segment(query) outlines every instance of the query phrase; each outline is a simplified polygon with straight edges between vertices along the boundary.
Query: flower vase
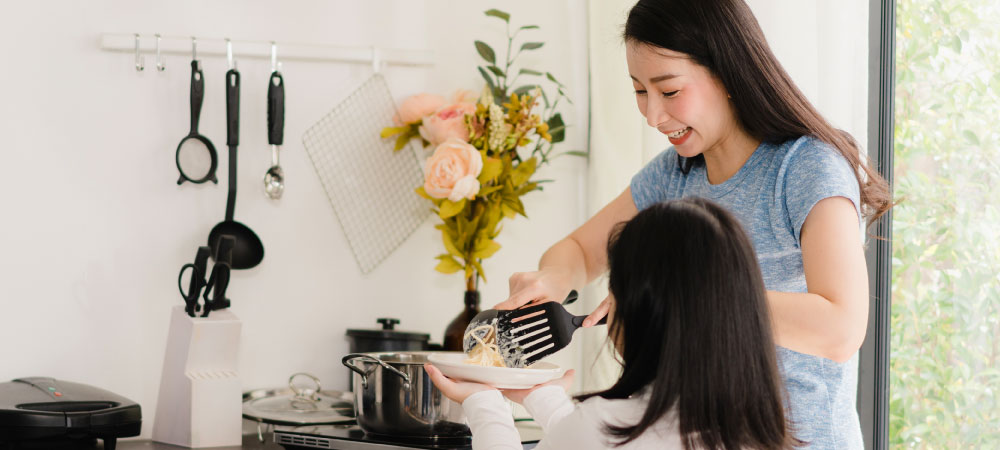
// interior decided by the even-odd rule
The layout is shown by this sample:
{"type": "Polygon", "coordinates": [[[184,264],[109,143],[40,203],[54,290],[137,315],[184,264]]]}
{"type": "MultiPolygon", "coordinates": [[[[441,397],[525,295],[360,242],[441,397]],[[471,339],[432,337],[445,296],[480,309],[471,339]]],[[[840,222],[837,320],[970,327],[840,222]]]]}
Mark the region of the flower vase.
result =
{"type": "Polygon", "coordinates": [[[443,346],[443,350],[448,351],[463,351],[463,343],[466,329],[476,314],[480,312],[479,308],[480,294],[478,290],[469,290],[465,292],[464,301],[464,309],[450,322],[445,331],[443,346]]]}

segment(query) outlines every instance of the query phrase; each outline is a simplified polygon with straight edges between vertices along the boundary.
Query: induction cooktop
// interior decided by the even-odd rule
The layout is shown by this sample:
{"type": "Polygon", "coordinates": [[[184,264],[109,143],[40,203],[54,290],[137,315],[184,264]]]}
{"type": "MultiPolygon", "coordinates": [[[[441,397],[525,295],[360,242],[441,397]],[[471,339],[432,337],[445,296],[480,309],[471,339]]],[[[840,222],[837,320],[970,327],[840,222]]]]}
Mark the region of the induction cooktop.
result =
{"type": "MultiPolygon", "coordinates": [[[[288,449],[329,449],[358,450],[419,449],[436,450],[440,449],[471,450],[471,438],[440,438],[432,440],[399,438],[383,436],[367,435],[355,424],[350,425],[322,425],[291,427],[278,426],[274,430],[274,441],[288,449]]],[[[542,430],[533,422],[516,422],[525,450],[534,448],[542,437],[542,430]]]]}

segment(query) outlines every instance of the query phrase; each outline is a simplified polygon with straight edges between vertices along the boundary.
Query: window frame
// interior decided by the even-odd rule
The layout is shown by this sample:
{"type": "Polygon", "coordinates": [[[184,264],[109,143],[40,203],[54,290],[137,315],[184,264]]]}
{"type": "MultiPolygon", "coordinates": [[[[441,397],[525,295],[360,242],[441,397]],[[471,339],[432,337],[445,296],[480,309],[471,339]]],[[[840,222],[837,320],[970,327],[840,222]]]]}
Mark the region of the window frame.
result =
{"type": "MultiPolygon", "coordinates": [[[[859,354],[857,407],[866,449],[888,450],[890,325],[891,301],[892,209],[867,229],[870,236],[866,249],[866,257],[869,274],[869,288],[871,299],[866,337],[859,354]]],[[[896,0],[869,0],[869,34],[868,145],[870,160],[892,189],[893,183],[895,60],[895,26],[896,0]]]]}

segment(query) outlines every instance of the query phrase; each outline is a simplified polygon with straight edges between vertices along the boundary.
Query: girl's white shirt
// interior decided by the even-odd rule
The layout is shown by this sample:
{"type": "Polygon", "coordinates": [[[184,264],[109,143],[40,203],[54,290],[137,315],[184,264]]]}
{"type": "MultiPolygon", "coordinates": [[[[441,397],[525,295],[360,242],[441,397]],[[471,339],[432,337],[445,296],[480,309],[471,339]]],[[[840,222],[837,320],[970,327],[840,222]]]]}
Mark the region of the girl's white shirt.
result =
{"type": "MultiPolygon", "coordinates": [[[[524,406],[543,430],[544,437],[535,449],[540,450],[563,449],[582,450],[618,448],[622,450],[669,449],[682,449],[675,415],[670,413],[648,429],[636,439],[621,447],[613,447],[613,440],[603,431],[606,425],[632,425],[638,422],[646,408],[647,400],[644,396],[622,399],[610,400],[599,397],[592,397],[583,402],[575,404],[560,386],[546,386],[536,390],[525,398],[524,406]]],[[[489,390],[470,395],[462,404],[472,433],[472,445],[474,450],[519,450],[523,449],[509,406],[499,391],[489,390]]]]}

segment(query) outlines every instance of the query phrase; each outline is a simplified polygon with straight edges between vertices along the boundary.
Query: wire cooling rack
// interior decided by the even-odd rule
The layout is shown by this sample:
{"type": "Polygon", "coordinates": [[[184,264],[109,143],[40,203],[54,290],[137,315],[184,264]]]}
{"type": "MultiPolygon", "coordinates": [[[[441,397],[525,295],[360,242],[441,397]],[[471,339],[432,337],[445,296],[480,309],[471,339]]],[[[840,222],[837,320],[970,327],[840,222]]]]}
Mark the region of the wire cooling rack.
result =
{"type": "Polygon", "coordinates": [[[380,132],[383,127],[392,125],[392,117],[397,111],[387,84],[382,76],[376,73],[303,134],[303,143],[348,241],[354,256],[362,272],[368,273],[397,248],[430,214],[429,204],[413,191],[423,184],[423,175],[420,163],[409,145],[397,152],[393,151],[395,139],[381,139],[380,132]]]}

